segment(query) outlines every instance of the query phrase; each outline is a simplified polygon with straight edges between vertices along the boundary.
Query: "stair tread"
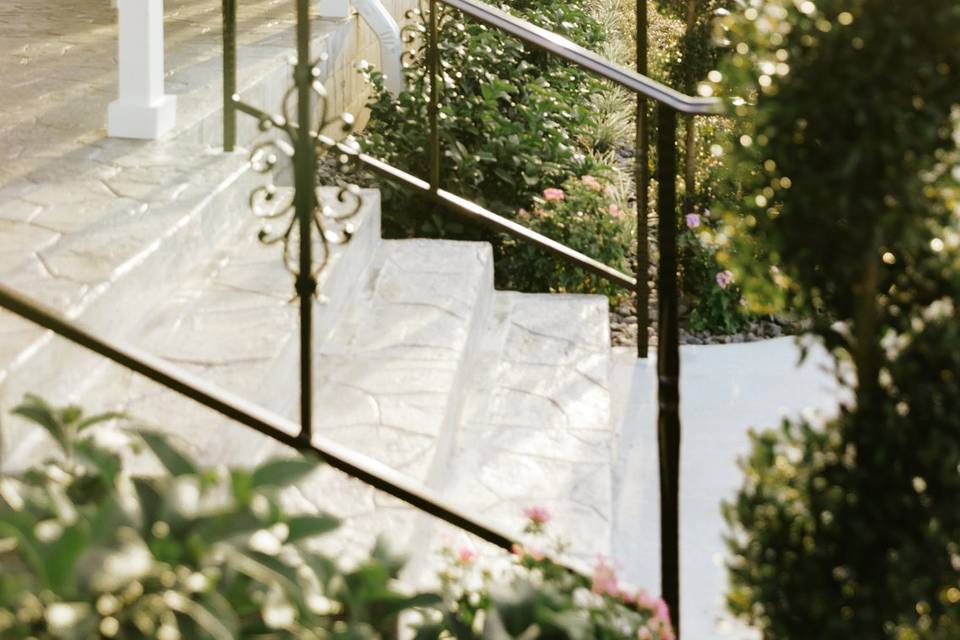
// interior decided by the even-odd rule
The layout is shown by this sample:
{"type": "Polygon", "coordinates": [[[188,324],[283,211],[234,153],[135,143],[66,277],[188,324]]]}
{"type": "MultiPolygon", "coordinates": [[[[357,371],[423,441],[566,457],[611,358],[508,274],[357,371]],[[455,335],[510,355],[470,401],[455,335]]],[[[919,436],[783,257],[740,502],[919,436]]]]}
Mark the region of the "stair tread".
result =
{"type": "Polygon", "coordinates": [[[478,316],[483,317],[483,297],[492,291],[492,250],[486,243],[427,240],[384,241],[370,276],[322,349],[317,370],[315,431],[372,456],[418,480],[426,480],[440,442],[458,409],[465,359],[478,316]]]}
{"type": "MultiPolygon", "coordinates": [[[[612,457],[615,435],[609,417],[608,365],[609,347],[607,300],[599,296],[588,296],[498,292],[492,332],[480,362],[497,362],[473,388],[489,400],[469,404],[459,428],[456,451],[449,463],[450,475],[443,492],[453,503],[518,534],[524,526],[524,507],[543,506],[552,514],[551,531],[569,544],[569,554],[581,560],[591,560],[598,554],[610,554],[612,457]]],[[[448,539],[449,531],[439,538],[448,539]]]]}

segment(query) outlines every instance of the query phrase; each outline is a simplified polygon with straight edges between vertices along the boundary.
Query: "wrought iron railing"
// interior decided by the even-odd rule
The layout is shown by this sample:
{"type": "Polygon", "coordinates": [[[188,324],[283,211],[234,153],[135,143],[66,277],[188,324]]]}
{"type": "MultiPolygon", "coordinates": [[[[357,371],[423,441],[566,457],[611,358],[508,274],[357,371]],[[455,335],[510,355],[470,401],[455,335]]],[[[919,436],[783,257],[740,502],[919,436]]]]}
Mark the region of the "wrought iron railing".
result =
{"type": "MultiPolygon", "coordinates": [[[[656,167],[658,223],[657,310],[658,437],[660,490],[661,592],[670,606],[673,624],[679,634],[679,472],[681,431],[679,411],[679,302],[677,237],[680,217],[677,208],[677,114],[693,117],[724,113],[724,105],[719,99],[688,96],[638,73],[646,70],[646,0],[637,0],[637,72],[617,65],[563,37],[476,0],[424,0],[427,24],[425,60],[428,80],[428,135],[429,175],[423,179],[361,152],[358,148],[326,137],[319,145],[335,152],[349,154],[367,170],[428,198],[454,214],[464,216],[537,247],[636,294],[638,325],[638,356],[647,357],[650,293],[647,278],[649,256],[648,217],[648,100],[656,104],[656,167]],[[637,274],[629,275],[441,188],[442,158],[439,110],[440,74],[440,8],[450,8],[627,89],[637,97],[636,129],[637,274]]],[[[236,92],[236,0],[223,0],[224,30],[224,149],[231,152],[236,144],[236,111],[240,111],[258,118],[263,129],[276,124],[291,137],[297,194],[296,215],[303,232],[308,232],[319,203],[311,200],[317,167],[317,148],[285,118],[273,116],[240,100],[236,92]]],[[[309,122],[311,95],[324,93],[314,82],[315,66],[310,63],[309,0],[297,0],[297,66],[294,74],[298,103],[298,122],[309,122]]],[[[297,289],[300,294],[301,313],[302,431],[310,437],[310,295],[317,283],[302,275],[310,264],[309,243],[301,242],[301,266],[297,289]]]]}
{"type": "MultiPolygon", "coordinates": [[[[426,59],[430,81],[429,141],[430,159],[429,176],[425,180],[364,154],[342,134],[350,133],[352,119],[344,117],[328,118],[318,64],[311,56],[310,0],[297,0],[297,55],[292,88],[285,96],[280,114],[273,115],[240,100],[237,94],[236,0],[223,0],[224,84],[224,150],[235,150],[238,111],[255,117],[264,131],[273,129],[288,139],[256,145],[251,160],[255,170],[269,174],[285,154],[293,163],[295,186],[292,198],[285,199],[271,182],[257,189],[250,200],[263,218],[285,218],[286,226],[280,234],[261,236],[267,241],[282,241],[288,268],[294,273],[300,309],[300,424],[294,423],[215,387],[150,354],[100,337],[7,287],[0,285],[0,306],[11,311],[258,432],[309,455],[315,455],[345,473],[504,549],[511,549],[516,539],[464,512],[386,466],[313,433],[312,376],[314,295],[317,291],[317,264],[324,264],[330,243],[348,242],[351,230],[348,216],[326,205],[316,187],[319,154],[331,150],[372,172],[426,196],[456,214],[466,216],[527,242],[638,294],[638,306],[647,309],[646,262],[640,261],[634,278],[439,187],[442,173],[438,108],[439,26],[438,9],[442,4],[631,90],[638,98],[638,123],[642,128],[646,119],[645,100],[657,103],[657,168],[659,224],[658,305],[658,436],[660,460],[661,548],[662,593],[671,608],[673,623],[679,631],[678,483],[680,446],[677,251],[677,114],[702,115],[722,112],[720,101],[685,96],[640,74],[611,63],[572,42],[475,0],[429,0],[426,59]],[[323,107],[317,116],[316,102],[323,107]]],[[[335,197],[352,213],[359,207],[360,191],[344,184],[335,197]]],[[[646,220],[646,166],[642,166],[638,188],[638,218],[646,220]]],[[[647,239],[643,230],[638,237],[638,255],[646,256],[647,239]]],[[[646,127],[637,133],[638,142],[646,139],[646,127]]],[[[645,147],[637,155],[646,159],[645,147]]]]}

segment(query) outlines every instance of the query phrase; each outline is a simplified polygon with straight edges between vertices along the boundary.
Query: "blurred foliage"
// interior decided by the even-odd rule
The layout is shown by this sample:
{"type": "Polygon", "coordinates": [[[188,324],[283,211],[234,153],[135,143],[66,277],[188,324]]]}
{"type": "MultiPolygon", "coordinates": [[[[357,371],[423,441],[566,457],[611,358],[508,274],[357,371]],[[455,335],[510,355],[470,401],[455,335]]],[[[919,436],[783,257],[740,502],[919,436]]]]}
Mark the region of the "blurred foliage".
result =
{"type": "MultiPolygon", "coordinates": [[[[730,200],[729,189],[737,187],[725,181],[723,153],[717,153],[719,144],[740,126],[734,118],[713,116],[683,119],[677,130],[678,140],[682,140],[688,126],[694,126],[694,136],[681,145],[681,175],[689,163],[695,190],[688,194],[686,181],[681,178],[678,182],[686,208],[684,215],[693,213],[700,216],[702,225],[696,234],[683,233],[680,243],[680,287],[687,313],[686,324],[691,331],[704,331],[715,334],[732,334],[746,329],[752,316],[741,302],[740,286],[718,286],[717,277],[726,271],[721,262],[723,249],[717,241],[721,224],[719,217],[710,214],[711,205],[719,196],[730,200]]],[[[655,0],[655,5],[660,16],[651,23],[668,19],[678,26],[673,38],[662,40],[651,34],[651,40],[666,58],[662,63],[661,78],[669,85],[689,94],[698,93],[698,84],[715,68],[727,42],[721,30],[715,33],[717,20],[734,4],[732,0],[655,0]]],[[[709,89],[699,89],[706,96],[713,90],[709,89]]]]}
{"type": "Polygon", "coordinates": [[[837,357],[838,375],[855,386],[857,402],[823,425],[806,418],[754,436],[752,455],[743,462],[745,481],[735,501],[724,508],[731,527],[730,608],[772,638],[825,638],[946,638],[957,632],[960,573],[960,328],[956,313],[960,298],[960,89],[955,80],[960,64],[960,5],[950,0],[928,0],[910,4],[860,0],[770,0],[750,4],[726,22],[736,51],[721,69],[738,101],[744,132],[728,145],[734,182],[743,188],[742,198],[726,203],[728,258],[741,277],[747,297],[777,309],[792,308],[818,316],[817,332],[837,357]],[[847,357],[852,355],[854,376],[844,375],[847,357]]]}
{"type": "Polygon", "coordinates": [[[552,541],[546,529],[546,520],[530,519],[526,529],[530,546],[515,549],[510,561],[493,566],[483,563],[472,549],[445,550],[447,565],[440,575],[445,601],[442,614],[427,617],[416,629],[416,640],[438,640],[442,638],[473,639],[574,640],[600,639],[615,640],[673,640],[674,636],[666,604],[661,599],[650,597],[644,590],[632,590],[620,585],[612,568],[602,559],[598,561],[592,580],[575,574],[544,557],[543,549],[554,545],[557,556],[564,546],[552,541]]]}
{"type": "Polygon", "coordinates": [[[954,310],[960,303],[960,278],[947,296],[913,315],[924,327],[889,347],[898,353],[887,362],[882,400],[874,406],[845,409],[839,417],[822,426],[806,421],[785,421],[779,430],[754,435],[752,453],[742,464],[747,478],[735,501],[725,506],[725,514],[732,527],[729,604],[731,610],[764,631],[770,639],[808,639],[813,628],[821,639],[951,637],[945,629],[956,629],[960,576],[960,325],[954,310]],[[941,635],[927,633],[939,627],[941,635]]]}
{"type": "Polygon", "coordinates": [[[955,81],[960,64],[960,5],[950,0],[924,0],[913,4],[875,0],[823,0],[819,3],[769,0],[753,4],[722,22],[735,47],[711,86],[738,102],[739,129],[726,144],[732,183],[715,209],[728,212],[731,267],[740,274],[751,302],[763,307],[798,308],[809,314],[825,313],[828,320],[854,317],[854,294],[869,263],[877,264],[890,252],[878,293],[887,290],[891,276],[907,266],[913,248],[925,246],[932,238],[929,220],[947,215],[938,191],[930,186],[943,152],[952,148],[950,110],[960,102],[960,85],[955,81]]]}
{"type": "Polygon", "coordinates": [[[0,476],[0,638],[20,639],[155,638],[159,640],[257,638],[374,638],[395,636],[398,614],[406,608],[436,605],[438,597],[428,594],[408,596],[392,586],[402,563],[379,544],[368,559],[347,572],[311,545],[312,540],[339,527],[337,519],[326,514],[290,514],[282,508],[277,493],[315,470],[317,462],[303,458],[274,459],[251,470],[202,469],[157,431],[127,428],[113,431],[113,438],[98,438],[94,425],[126,418],[113,414],[86,417],[78,406],[55,408],[30,395],[13,411],[46,431],[58,445],[57,455],[17,476],[0,476]],[[142,449],[150,451],[163,469],[158,475],[129,475],[124,463],[142,449]]]}
{"type": "MultiPolygon", "coordinates": [[[[175,640],[228,640],[236,638],[373,640],[398,637],[402,627],[416,622],[417,638],[438,638],[445,630],[460,638],[571,638],[638,638],[671,640],[669,613],[662,601],[618,585],[611,569],[602,563],[593,579],[574,574],[544,557],[534,546],[508,557],[498,550],[496,555],[511,568],[508,576],[480,568],[476,554],[458,554],[455,563],[439,575],[444,595],[413,591],[396,580],[404,562],[379,541],[368,557],[346,568],[322,548],[319,538],[338,529],[338,519],[325,513],[290,513],[280,493],[315,471],[318,463],[303,457],[272,459],[252,469],[202,468],[159,431],[140,427],[119,413],[86,416],[78,406],[52,407],[36,396],[28,396],[13,412],[46,431],[57,446],[53,456],[21,473],[0,475],[0,638],[50,640],[101,638],[175,640]],[[153,471],[142,474],[130,473],[131,462],[153,471]]],[[[527,541],[537,541],[550,515],[542,508],[528,509],[527,541]]]]}

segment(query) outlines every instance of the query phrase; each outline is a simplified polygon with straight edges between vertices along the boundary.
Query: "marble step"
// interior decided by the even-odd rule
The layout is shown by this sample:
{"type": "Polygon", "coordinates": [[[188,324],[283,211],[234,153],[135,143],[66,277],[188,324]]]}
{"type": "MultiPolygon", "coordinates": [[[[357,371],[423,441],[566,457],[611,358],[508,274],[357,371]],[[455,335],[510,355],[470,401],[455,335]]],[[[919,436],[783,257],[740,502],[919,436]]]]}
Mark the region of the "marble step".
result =
{"type": "MultiPolygon", "coordinates": [[[[181,143],[146,145],[125,141],[105,140],[91,146],[85,175],[36,184],[4,202],[5,219],[0,221],[3,254],[0,263],[0,281],[101,333],[117,336],[140,324],[152,308],[185,284],[247,217],[246,193],[254,187],[244,156],[216,154],[197,144],[181,143]]],[[[43,392],[47,397],[66,399],[87,377],[93,359],[81,350],[70,347],[10,314],[0,315],[0,406],[10,406],[27,391],[43,392]]]]}
{"type": "MultiPolygon", "coordinates": [[[[551,513],[550,532],[567,544],[567,557],[583,567],[611,553],[612,499],[612,467],[616,434],[610,421],[609,382],[609,340],[607,299],[597,296],[497,292],[475,375],[471,379],[468,399],[458,425],[455,449],[447,464],[446,480],[440,488],[450,501],[518,536],[525,525],[524,508],[540,505],[551,513]]],[[[428,577],[436,567],[439,549],[445,546],[487,547],[451,528],[425,519],[420,525],[422,539],[432,535],[433,542],[423,548],[410,572],[428,577]]]]}
{"type": "MultiPolygon", "coordinates": [[[[178,2],[169,3],[165,21],[168,42],[167,91],[178,95],[178,127],[163,140],[154,142],[104,138],[101,120],[114,90],[98,84],[80,99],[62,88],[70,82],[36,78],[25,97],[45,117],[32,128],[14,117],[17,128],[0,127],[0,137],[18,152],[17,171],[0,177],[0,280],[98,331],[120,336],[143,321],[147,310],[179,289],[194,273],[208,271],[207,258],[249,218],[248,194],[264,180],[250,172],[246,153],[222,154],[222,61],[219,5],[178,2]]],[[[278,110],[291,83],[294,15],[282,0],[261,0],[244,6],[238,17],[238,92],[244,100],[271,112],[278,110]]],[[[50,336],[16,317],[0,311],[0,406],[10,406],[26,391],[41,391],[50,397],[66,397],[75,392],[93,363],[78,350],[49,349],[50,336]]],[[[328,79],[332,107],[341,108],[349,93],[346,55],[355,49],[356,27],[349,21],[314,21],[313,50],[322,61],[320,77],[328,79]]],[[[115,69],[115,40],[107,31],[90,40],[89,63],[97,68],[115,69]]],[[[36,52],[34,73],[56,78],[72,71],[45,48],[36,52]]],[[[249,146],[262,139],[255,119],[238,113],[238,144],[249,146]]],[[[108,6],[87,18],[112,27],[114,18],[108,6]]]]}
{"type": "MultiPolygon", "coordinates": [[[[237,230],[223,237],[216,247],[203,248],[202,263],[188,269],[184,277],[163,282],[165,294],[156,301],[157,289],[147,281],[144,291],[132,290],[124,300],[111,295],[107,304],[118,304],[112,311],[123,317],[125,323],[92,323],[84,316],[84,324],[98,329],[110,337],[124,340],[172,362],[210,382],[288,416],[299,395],[297,365],[299,358],[298,305],[292,302],[295,278],[284,267],[280,244],[266,246],[256,238],[262,223],[245,209],[232,208],[231,214],[242,213],[237,230]]],[[[52,338],[41,354],[27,361],[26,373],[33,375],[36,357],[52,358],[70,366],[69,370],[47,369],[47,379],[25,390],[39,391],[58,402],[75,401],[85,405],[119,409],[149,421],[169,421],[171,407],[181,406],[169,392],[58,338],[52,338]],[[55,385],[68,385],[60,396],[50,393],[55,385]]],[[[321,344],[349,302],[358,279],[366,270],[379,242],[379,191],[365,190],[361,210],[350,220],[356,228],[349,244],[332,246],[328,264],[319,277],[323,294],[315,305],[315,333],[321,344]]],[[[242,462],[244,457],[226,446],[216,446],[217,431],[224,420],[210,416],[211,429],[195,433],[185,440],[197,451],[213,452],[210,462],[242,462]]],[[[39,449],[38,432],[18,433],[16,421],[10,421],[6,437],[9,459],[19,465],[31,459],[39,449]]],[[[181,416],[184,429],[193,429],[195,408],[187,402],[181,416]]],[[[24,387],[23,376],[18,373],[7,389],[24,387]]],[[[337,190],[325,188],[326,199],[333,201],[337,190]]],[[[163,264],[165,276],[179,267],[163,264]]]]}
{"type": "MultiPolygon", "coordinates": [[[[449,458],[469,376],[475,371],[473,361],[493,296],[492,252],[488,244],[421,240],[383,241],[374,247],[362,239],[376,231],[378,207],[371,205],[370,218],[330,268],[339,283],[325,282],[349,291],[332,297],[341,301],[336,309],[326,306],[317,312],[336,319],[317,346],[314,432],[365,454],[424,483],[449,458]],[[367,263],[351,261],[353,253],[367,257],[367,263]]],[[[287,302],[292,280],[280,265],[277,247],[260,247],[248,240],[220,260],[206,279],[180,291],[157,311],[135,342],[211,382],[295,419],[299,394],[297,308],[287,302]]],[[[88,406],[121,410],[163,430],[206,464],[249,465],[286,452],[283,447],[118,367],[107,364],[107,371],[91,381],[81,396],[88,406]]],[[[345,519],[345,532],[326,541],[338,555],[357,557],[372,545],[377,535],[387,531],[399,547],[415,548],[413,536],[416,514],[410,507],[327,467],[286,494],[289,507],[305,511],[329,510],[345,519]]],[[[32,451],[43,452],[35,442],[32,451]]]]}

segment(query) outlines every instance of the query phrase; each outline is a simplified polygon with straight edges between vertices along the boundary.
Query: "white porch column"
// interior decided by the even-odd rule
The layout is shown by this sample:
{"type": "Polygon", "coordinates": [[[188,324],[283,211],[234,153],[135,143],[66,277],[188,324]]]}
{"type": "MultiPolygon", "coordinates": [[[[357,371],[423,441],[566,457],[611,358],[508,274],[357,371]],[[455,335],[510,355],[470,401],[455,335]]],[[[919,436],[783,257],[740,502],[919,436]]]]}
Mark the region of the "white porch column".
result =
{"type": "Polygon", "coordinates": [[[156,139],[174,127],[176,112],[176,97],[164,94],[164,61],[163,0],[116,0],[118,12],[118,99],[108,106],[108,134],[113,137],[156,139]]]}

